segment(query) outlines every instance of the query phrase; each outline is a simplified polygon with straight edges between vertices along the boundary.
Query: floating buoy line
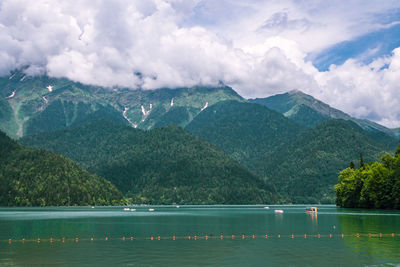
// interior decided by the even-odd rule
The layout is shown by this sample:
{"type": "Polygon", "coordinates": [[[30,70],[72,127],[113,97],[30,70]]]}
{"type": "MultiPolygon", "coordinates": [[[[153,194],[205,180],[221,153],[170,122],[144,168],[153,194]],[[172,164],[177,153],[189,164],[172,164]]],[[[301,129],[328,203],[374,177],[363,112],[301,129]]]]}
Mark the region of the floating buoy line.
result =
{"type": "Polygon", "coordinates": [[[268,235],[270,234],[260,235],[251,234],[225,235],[222,234],[218,235],[194,235],[178,236],[174,235],[168,236],[164,236],[156,235],[144,237],[129,236],[115,237],[107,237],[109,236],[99,237],[82,238],[76,237],[66,237],[56,238],[50,237],[46,239],[41,238],[31,239],[16,239],[0,240],[0,242],[8,242],[10,245],[14,243],[22,243],[33,242],[40,243],[45,242],[52,243],[56,242],[61,243],[72,242],[76,243],[86,241],[92,242],[105,241],[138,241],[171,240],[173,241],[178,240],[211,240],[209,239],[226,240],[264,239],[268,240],[273,239],[282,239],[286,238],[293,239],[320,239],[325,238],[329,239],[360,238],[393,238],[400,237],[400,234],[392,233],[365,233],[345,234],[287,234],[283,235],[279,234],[268,235]]]}

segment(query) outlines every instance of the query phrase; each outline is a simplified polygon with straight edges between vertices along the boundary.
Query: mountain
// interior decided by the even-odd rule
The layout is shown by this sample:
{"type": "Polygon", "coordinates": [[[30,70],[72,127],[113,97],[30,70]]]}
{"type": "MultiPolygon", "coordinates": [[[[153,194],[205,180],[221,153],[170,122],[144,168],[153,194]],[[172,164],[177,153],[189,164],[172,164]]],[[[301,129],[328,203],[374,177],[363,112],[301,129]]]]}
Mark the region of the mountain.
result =
{"type": "Polygon", "coordinates": [[[122,194],[108,181],[103,178],[93,175],[82,169],[75,163],[68,159],[60,155],[40,150],[29,149],[21,146],[11,139],[4,133],[0,131],[0,206],[50,206],[91,205],[103,205],[120,204],[122,199],[122,194]]]}
{"type": "Polygon", "coordinates": [[[396,129],[391,129],[395,136],[400,140],[400,128],[394,128],[396,129]]]}
{"type": "Polygon", "coordinates": [[[254,162],[265,154],[271,152],[281,145],[289,142],[303,131],[303,127],[293,122],[277,112],[269,109],[261,105],[234,101],[222,101],[204,110],[189,123],[186,128],[190,132],[215,145],[224,151],[233,158],[244,164],[252,170],[254,162]]]}
{"type": "Polygon", "coordinates": [[[361,153],[367,155],[365,160],[377,160],[384,151],[392,152],[398,142],[393,138],[381,132],[369,132],[364,130],[352,121],[340,120],[328,120],[311,129],[303,128],[282,115],[258,104],[225,101],[218,103],[203,111],[185,128],[189,131],[215,145],[246,166],[254,173],[274,185],[286,203],[333,203],[334,199],[333,187],[337,180],[338,173],[352,161],[357,162],[361,153]]]}
{"type": "Polygon", "coordinates": [[[72,159],[90,171],[107,178],[114,184],[127,196],[132,197],[135,202],[155,204],[224,204],[269,203],[277,201],[274,189],[215,147],[177,126],[170,126],[146,131],[116,124],[103,120],[97,120],[80,126],[53,132],[42,133],[22,138],[21,143],[38,148],[42,148],[59,153],[72,159]]]}
{"type": "Polygon", "coordinates": [[[99,112],[106,117],[111,117],[118,121],[124,120],[128,124],[143,129],[150,129],[163,126],[172,123],[184,126],[203,109],[220,101],[232,99],[240,101],[245,100],[228,86],[186,88],[149,90],[132,90],[124,88],[107,88],[86,85],[65,79],[58,79],[45,76],[27,76],[21,71],[14,71],[11,76],[0,78],[0,129],[4,130],[9,136],[15,138],[35,133],[62,129],[79,124],[83,121],[88,121],[92,113],[99,112]]]}
{"type": "Polygon", "coordinates": [[[352,161],[358,164],[360,157],[360,152],[364,157],[364,161],[373,161],[378,159],[386,151],[390,152],[394,150],[396,144],[390,149],[385,145],[377,141],[370,137],[369,133],[364,130],[352,121],[338,120],[331,120],[317,126],[305,132],[293,141],[282,146],[273,153],[264,158],[260,158],[258,165],[256,164],[257,173],[263,176],[275,186],[280,194],[285,196],[287,202],[299,203],[332,202],[334,198],[333,187],[337,182],[339,172],[348,166],[350,161],[352,161]]]}
{"type": "Polygon", "coordinates": [[[8,101],[3,98],[0,98],[0,130],[9,133],[15,133],[18,131],[18,127],[15,121],[15,116],[14,118],[13,110],[11,106],[8,102],[8,101]]]}
{"type": "Polygon", "coordinates": [[[373,132],[382,132],[394,137],[395,135],[392,130],[368,120],[357,119],[320,101],[309,95],[297,90],[295,90],[282,94],[280,94],[264,98],[249,99],[249,102],[264,105],[283,114],[287,117],[304,126],[311,128],[325,121],[332,119],[341,119],[353,121],[365,130],[373,132]]]}

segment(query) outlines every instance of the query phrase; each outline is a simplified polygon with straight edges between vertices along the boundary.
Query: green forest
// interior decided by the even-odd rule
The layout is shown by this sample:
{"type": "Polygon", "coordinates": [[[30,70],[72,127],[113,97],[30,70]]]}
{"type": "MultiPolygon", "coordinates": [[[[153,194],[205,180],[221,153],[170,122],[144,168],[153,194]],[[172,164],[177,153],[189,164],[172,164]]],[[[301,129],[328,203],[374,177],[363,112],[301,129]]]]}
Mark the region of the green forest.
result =
{"type": "Polygon", "coordinates": [[[89,173],[79,167],[79,165],[60,155],[42,150],[35,150],[21,146],[0,131],[0,206],[61,206],[84,205],[117,205],[123,203],[122,193],[113,185],[105,179],[89,173]]]}
{"type": "Polygon", "coordinates": [[[364,163],[361,154],[360,166],[356,169],[353,162],[351,162],[349,167],[340,172],[338,184],[335,187],[336,197],[337,195],[336,204],[341,207],[352,208],[365,208],[388,209],[400,209],[400,143],[394,155],[386,154],[381,157],[380,162],[364,163]]]}
{"type": "Polygon", "coordinates": [[[192,135],[179,126],[171,126],[145,131],[113,123],[106,120],[96,120],[81,126],[55,132],[44,133],[25,137],[19,141],[25,145],[44,149],[61,154],[73,160],[89,171],[106,178],[135,203],[158,204],[250,204],[273,203],[277,201],[275,189],[260,179],[240,164],[212,145],[192,135]]]}
{"type": "Polygon", "coordinates": [[[275,111],[258,104],[242,103],[235,101],[224,101],[211,106],[196,116],[186,128],[192,133],[213,144],[226,153],[232,158],[240,162],[256,175],[275,187],[282,203],[334,203],[335,197],[333,187],[337,182],[337,178],[339,171],[346,167],[350,160],[357,160],[360,152],[366,155],[366,160],[371,161],[378,160],[383,153],[395,151],[397,140],[381,132],[368,132],[352,121],[340,120],[329,120],[309,129],[299,125],[275,111]]]}

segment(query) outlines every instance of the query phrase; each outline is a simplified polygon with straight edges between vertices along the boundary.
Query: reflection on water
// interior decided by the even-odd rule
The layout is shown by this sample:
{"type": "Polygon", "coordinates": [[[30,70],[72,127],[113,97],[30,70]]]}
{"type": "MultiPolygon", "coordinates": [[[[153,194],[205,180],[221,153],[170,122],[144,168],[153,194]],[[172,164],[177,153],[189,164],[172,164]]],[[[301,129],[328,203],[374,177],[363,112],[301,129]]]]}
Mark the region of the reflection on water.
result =
{"type": "Polygon", "coordinates": [[[400,246],[399,237],[390,237],[391,232],[399,234],[400,230],[400,222],[398,213],[388,213],[376,211],[369,212],[367,217],[365,211],[358,212],[359,216],[350,216],[346,214],[338,216],[338,220],[342,228],[343,233],[357,235],[357,233],[368,237],[370,233],[372,238],[366,237],[361,240],[345,239],[345,245],[351,249],[356,253],[362,253],[371,259],[376,258],[382,258],[386,261],[390,261],[392,260],[397,262],[400,255],[400,246]],[[386,238],[378,238],[376,235],[382,233],[386,238]]]}
{"type": "Polygon", "coordinates": [[[46,264],[68,266],[72,265],[103,266],[122,265],[149,266],[169,265],[184,266],[200,265],[227,266],[277,266],[282,265],[305,266],[318,266],[400,264],[400,237],[389,238],[347,237],[359,233],[400,233],[400,213],[392,211],[388,212],[339,209],[333,206],[318,206],[318,214],[305,213],[305,206],[273,206],[268,210],[260,206],[182,206],[178,209],[174,206],[154,206],[154,212],[149,212],[149,207],[138,206],[134,212],[124,211],[122,207],[97,207],[93,209],[88,207],[36,208],[0,208],[0,265],[13,265],[18,266],[46,264]],[[42,238],[40,243],[30,241],[22,244],[21,238],[30,239],[42,238]],[[208,237],[208,241],[202,238],[187,240],[187,236],[208,237]],[[160,236],[162,240],[149,241],[150,236],[160,236]],[[275,208],[284,210],[284,214],[274,214],[275,208]],[[68,238],[66,243],[59,242],[62,237],[68,238]],[[121,238],[135,236],[133,241],[121,238]],[[180,237],[173,242],[172,236],[180,237]],[[50,237],[54,238],[54,243],[49,242],[50,237]],[[75,237],[79,237],[79,242],[74,242],[75,237]],[[342,233],[346,234],[345,238],[339,237],[342,233]],[[10,237],[14,242],[7,244],[10,237]],[[322,238],[315,238],[319,233],[322,238]],[[244,234],[246,239],[240,238],[244,234]],[[220,235],[225,236],[222,241],[220,235]],[[89,240],[94,236],[94,241],[89,240]]]}

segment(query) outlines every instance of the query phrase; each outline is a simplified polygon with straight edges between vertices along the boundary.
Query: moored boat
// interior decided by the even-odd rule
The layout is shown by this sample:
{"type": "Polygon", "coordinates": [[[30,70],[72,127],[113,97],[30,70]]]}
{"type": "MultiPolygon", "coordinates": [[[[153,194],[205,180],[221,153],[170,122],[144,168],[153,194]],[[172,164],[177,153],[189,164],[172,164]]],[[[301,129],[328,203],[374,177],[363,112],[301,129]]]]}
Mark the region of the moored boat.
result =
{"type": "Polygon", "coordinates": [[[306,210],[307,213],[317,213],[317,207],[307,207],[306,210]]]}

